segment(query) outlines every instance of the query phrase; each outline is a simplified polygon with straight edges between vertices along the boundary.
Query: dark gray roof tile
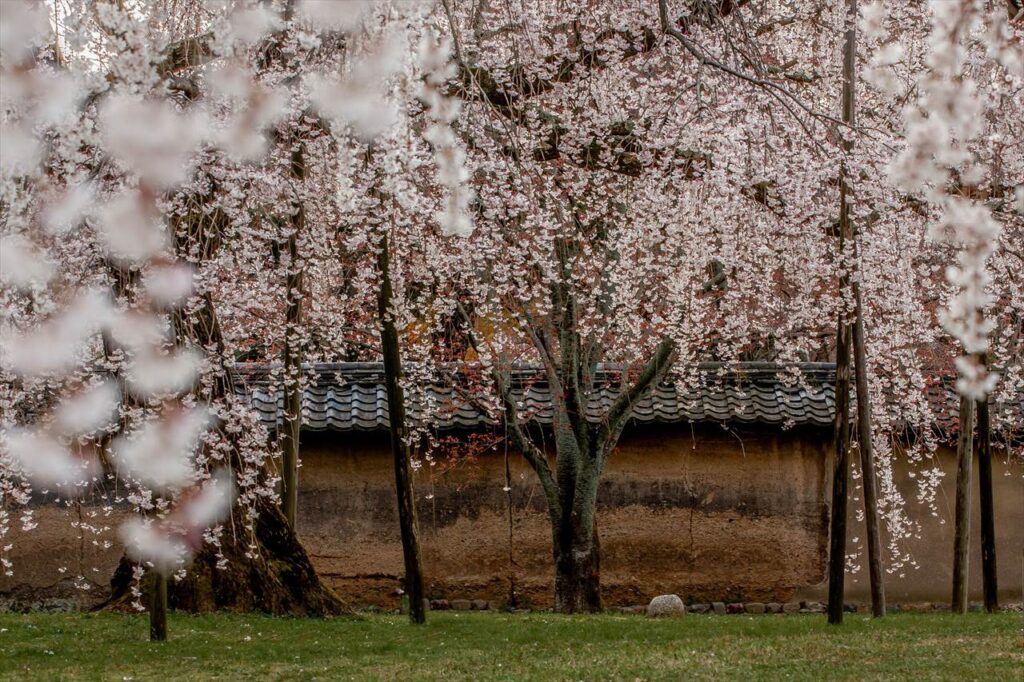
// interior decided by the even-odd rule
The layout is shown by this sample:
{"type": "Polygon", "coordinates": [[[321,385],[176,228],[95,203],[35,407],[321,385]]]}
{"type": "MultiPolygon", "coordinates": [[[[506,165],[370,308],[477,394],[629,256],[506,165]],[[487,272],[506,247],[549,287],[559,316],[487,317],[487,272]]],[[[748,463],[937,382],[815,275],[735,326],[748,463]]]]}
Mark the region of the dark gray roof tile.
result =
{"type": "MultiPolygon", "coordinates": [[[[700,366],[700,389],[672,384],[661,384],[634,405],[631,417],[635,423],[674,422],[736,422],[774,424],[810,424],[824,426],[831,424],[834,407],[834,371],[831,365],[818,363],[799,365],[806,387],[785,385],[779,378],[780,366],[764,363],[739,363],[728,367],[711,363],[700,366]]],[[[375,363],[323,363],[306,367],[307,385],[303,392],[303,429],[345,431],[386,429],[389,425],[382,366],[375,363]]],[[[236,394],[247,399],[267,426],[273,428],[282,421],[283,397],[272,379],[273,367],[264,365],[239,365],[234,372],[236,394]]],[[[452,383],[460,381],[459,367],[444,380],[437,380],[428,391],[429,402],[434,405],[439,429],[478,428],[492,423],[480,410],[453,390],[452,383]]],[[[551,424],[553,412],[547,383],[537,369],[521,368],[513,373],[513,391],[523,415],[540,424],[551,424]]],[[[618,394],[619,373],[613,368],[599,368],[594,394],[587,408],[588,419],[598,423],[618,394]]],[[[422,406],[413,404],[409,415],[415,419],[422,416],[422,406]]]]}

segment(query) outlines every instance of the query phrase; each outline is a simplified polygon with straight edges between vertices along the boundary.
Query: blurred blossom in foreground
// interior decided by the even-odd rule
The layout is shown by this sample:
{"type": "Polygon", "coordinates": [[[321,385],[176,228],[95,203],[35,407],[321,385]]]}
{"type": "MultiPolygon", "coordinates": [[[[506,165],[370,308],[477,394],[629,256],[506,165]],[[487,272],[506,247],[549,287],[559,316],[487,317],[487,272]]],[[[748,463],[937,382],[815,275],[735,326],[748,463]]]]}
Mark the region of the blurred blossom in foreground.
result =
{"type": "Polygon", "coordinates": [[[15,177],[29,174],[38,166],[41,159],[41,149],[37,139],[33,135],[31,130],[27,125],[9,122],[0,122],[0,177],[15,177]]]}
{"type": "Polygon", "coordinates": [[[66,436],[87,436],[110,425],[114,418],[120,402],[120,390],[113,380],[106,380],[89,388],[82,392],[64,399],[60,402],[55,411],[54,428],[66,436]]]}
{"type": "Polygon", "coordinates": [[[183,303],[193,291],[195,270],[189,265],[173,263],[154,266],[147,271],[144,277],[144,284],[147,295],[154,301],[165,307],[175,307],[183,303]]]}
{"type": "Polygon", "coordinates": [[[3,0],[0,4],[0,53],[5,59],[15,62],[32,58],[32,48],[43,43],[50,34],[50,26],[47,12],[44,4],[25,0],[3,0]]]}
{"type": "Polygon", "coordinates": [[[11,234],[0,238],[0,282],[9,287],[25,289],[35,286],[43,286],[50,280],[54,271],[53,267],[40,250],[20,234],[11,234]]]}
{"type": "Polygon", "coordinates": [[[341,77],[312,74],[306,77],[305,84],[310,92],[312,100],[321,113],[341,124],[348,124],[358,138],[364,141],[371,141],[397,123],[398,113],[395,104],[385,93],[386,82],[401,68],[403,34],[391,34],[384,39],[373,52],[351,59],[349,72],[341,77]]]}
{"type": "Polygon", "coordinates": [[[156,256],[164,251],[168,246],[169,240],[160,216],[154,212],[151,202],[147,202],[138,193],[126,193],[108,202],[99,212],[96,222],[97,233],[108,253],[118,261],[128,264],[138,264],[156,256]]]}
{"type": "Polygon", "coordinates": [[[162,574],[168,575],[184,567],[193,553],[203,544],[203,532],[227,516],[234,501],[235,487],[226,471],[221,470],[194,494],[180,501],[174,512],[163,520],[132,519],[121,526],[120,534],[130,558],[151,565],[162,574]]]}
{"type": "Polygon", "coordinates": [[[105,326],[111,315],[110,298],[101,290],[91,289],[80,294],[63,311],[26,333],[5,333],[0,343],[3,365],[20,376],[35,376],[68,371],[76,365],[83,347],[92,336],[105,326]]]}
{"type": "Polygon", "coordinates": [[[187,179],[195,149],[202,141],[207,129],[207,121],[198,109],[186,114],[179,114],[171,102],[158,100],[143,100],[124,95],[114,95],[106,101],[100,114],[100,124],[105,148],[127,168],[136,173],[145,182],[154,188],[165,189],[178,185],[187,179]]]}
{"type": "Polygon", "coordinates": [[[202,365],[202,354],[192,350],[178,350],[171,353],[144,352],[135,356],[129,373],[129,384],[133,392],[141,397],[174,395],[188,389],[193,385],[202,365]]]}
{"type": "Polygon", "coordinates": [[[44,224],[49,232],[56,235],[63,234],[77,227],[85,215],[95,198],[95,188],[91,182],[82,182],[67,190],[56,200],[44,208],[42,215],[44,224]]]}
{"type": "Polygon", "coordinates": [[[358,29],[367,15],[376,4],[374,0],[349,0],[341,3],[336,0],[299,0],[297,15],[299,19],[318,29],[348,32],[358,29]]]}
{"type": "Polygon", "coordinates": [[[71,497],[76,496],[76,489],[79,484],[88,482],[99,470],[98,463],[93,456],[77,457],[59,440],[45,430],[19,427],[8,429],[4,437],[5,448],[23,475],[37,485],[44,488],[51,487],[57,488],[64,496],[71,497]]]}
{"type": "Polygon", "coordinates": [[[199,407],[148,420],[133,430],[118,437],[112,445],[111,455],[119,471],[126,474],[159,492],[174,492],[190,484],[197,474],[191,460],[202,435],[213,423],[213,416],[206,407],[199,407]]]}

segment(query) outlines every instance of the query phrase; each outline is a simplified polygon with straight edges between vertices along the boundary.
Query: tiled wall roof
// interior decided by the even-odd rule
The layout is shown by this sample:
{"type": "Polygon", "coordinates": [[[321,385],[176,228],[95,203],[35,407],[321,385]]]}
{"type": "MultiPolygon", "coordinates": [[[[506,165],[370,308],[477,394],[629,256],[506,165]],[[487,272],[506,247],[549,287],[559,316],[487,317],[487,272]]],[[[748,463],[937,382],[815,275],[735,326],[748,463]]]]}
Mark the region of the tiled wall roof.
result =
{"type": "MultiPolygon", "coordinates": [[[[828,427],[834,411],[834,366],[826,363],[798,364],[803,379],[799,382],[784,382],[779,378],[780,366],[766,363],[742,363],[726,366],[710,363],[699,366],[699,389],[676,384],[662,384],[637,402],[631,416],[636,423],[669,422],[738,422],[783,425],[808,424],[828,427]]],[[[375,363],[323,363],[306,367],[307,385],[303,393],[303,428],[314,430],[372,430],[388,428],[388,412],[382,365],[375,363]]],[[[460,372],[455,370],[446,381],[439,379],[430,386],[428,395],[442,429],[477,428],[491,423],[461,385],[460,372]]],[[[271,379],[270,365],[239,365],[235,373],[236,394],[247,397],[269,428],[280,422],[283,403],[281,392],[271,379]]],[[[522,414],[541,424],[551,424],[552,411],[549,387],[541,371],[524,367],[513,372],[513,391],[522,414]]],[[[598,422],[618,393],[618,371],[599,369],[594,395],[588,407],[588,419],[598,422]]],[[[410,413],[414,419],[422,413],[423,405],[414,405],[410,413]]]]}

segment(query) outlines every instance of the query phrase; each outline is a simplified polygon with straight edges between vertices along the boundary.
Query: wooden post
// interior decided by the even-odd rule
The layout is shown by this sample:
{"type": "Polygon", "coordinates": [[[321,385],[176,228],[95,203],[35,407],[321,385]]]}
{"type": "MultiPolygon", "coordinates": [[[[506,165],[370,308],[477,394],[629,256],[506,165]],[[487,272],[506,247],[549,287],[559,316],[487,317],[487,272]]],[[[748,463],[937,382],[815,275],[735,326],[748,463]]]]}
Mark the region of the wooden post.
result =
{"type": "Polygon", "coordinates": [[[978,459],[979,499],[980,506],[983,591],[985,608],[990,614],[999,610],[998,594],[994,515],[993,485],[991,459],[991,439],[989,406],[987,397],[977,401],[978,459]]]}
{"type": "MultiPolygon", "coordinates": [[[[864,313],[859,278],[854,278],[852,285],[855,306],[853,336],[853,349],[857,392],[858,440],[862,474],[864,510],[866,525],[869,572],[873,617],[884,617],[886,610],[884,577],[878,509],[877,486],[873,456],[871,405],[868,384],[864,313]]],[[[850,125],[855,124],[855,75],[856,32],[855,27],[848,27],[844,57],[843,120],[850,125]]],[[[848,211],[845,200],[851,184],[848,175],[844,172],[844,187],[841,194],[842,210],[848,211]]],[[[856,0],[850,0],[848,11],[848,21],[855,21],[857,13],[856,0]]],[[[845,227],[848,231],[844,238],[853,239],[856,253],[857,239],[847,218],[845,227]]],[[[853,145],[851,137],[844,135],[844,146],[849,152],[853,145]]]]}
{"type": "Polygon", "coordinates": [[[858,427],[858,448],[860,453],[867,541],[869,572],[873,617],[883,617],[886,612],[886,604],[876,482],[873,458],[872,425],[867,370],[865,333],[861,298],[859,285],[855,280],[853,287],[855,302],[855,318],[853,334],[853,343],[856,374],[858,427]]]}
{"type": "MultiPolygon", "coordinates": [[[[851,326],[844,311],[841,307],[838,320],[836,346],[836,372],[834,442],[834,460],[830,537],[829,572],[828,623],[839,624],[843,621],[847,520],[850,431],[849,425],[851,326]]],[[[847,22],[844,49],[842,111],[844,121],[852,122],[854,114],[854,88],[856,44],[857,0],[847,0],[847,22]]],[[[840,169],[840,224],[838,246],[839,257],[843,258],[846,241],[852,237],[845,168],[840,169]]],[[[838,285],[841,299],[850,286],[849,268],[844,268],[838,285]]],[[[843,144],[848,150],[850,142],[843,144]]]]}
{"type": "Polygon", "coordinates": [[[971,486],[973,456],[973,436],[974,400],[961,396],[959,415],[959,425],[960,431],[957,450],[958,465],[956,487],[955,528],[952,599],[952,611],[963,614],[967,612],[968,604],[968,574],[970,535],[971,486]]]}
{"type": "MultiPolygon", "coordinates": [[[[282,511],[291,529],[296,531],[299,446],[302,413],[301,350],[297,337],[302,314],[301,273],[296,264],[298,255],[296,230],[288,238],[289,268],[286,280],[286,298],[287,302],[283,364],[284,420],[282,435],[282,511]]],[[[300,216],[303,210],[299,207],[300,216]]]]}
{"type": "Polygon", "coordinates": [[[391,312],[393,293],[389,269],[389,245],[386,234],[381,240],[378,264],[381,282],[378,298],[378,308],[389,414],[390,437],[394,463],[400,527],[404,559],[406,594],[409,600],[409,615],[412,623],[421,624],[425,622],[424,593],[422,566],[418,541],[415,503],[409,449],[406,437],[404,399],[401,383],[401,357],[397,331],[391,312]]]}
{"type": "MultiPolygon", "coordinates": [[[[305,212],[301,197],[292,204],[293,212],[290,221],[291,230],[287,240],[288,266],[285,282],[286,313],[283,358],[284,423],[281,442],[282,452],[282,512],[293,532],[297,529],[297,507],[298,473],[302,411],[302,367],[301,342],[299,338],[303,304],[303,267],[299,261],[298,239],[305,226],[305,212]]],[[[303,146],[300,142],[291,155],[290,174],[297,187],[307,177],[303,146]]]]}
{"type": "Polygon", "coordinates": [[[154,579],[152,583],[150,598],[150,641],[167,641],[167,613],[168,607],[167,578],[160,572],[154,570],[154,579]]]}

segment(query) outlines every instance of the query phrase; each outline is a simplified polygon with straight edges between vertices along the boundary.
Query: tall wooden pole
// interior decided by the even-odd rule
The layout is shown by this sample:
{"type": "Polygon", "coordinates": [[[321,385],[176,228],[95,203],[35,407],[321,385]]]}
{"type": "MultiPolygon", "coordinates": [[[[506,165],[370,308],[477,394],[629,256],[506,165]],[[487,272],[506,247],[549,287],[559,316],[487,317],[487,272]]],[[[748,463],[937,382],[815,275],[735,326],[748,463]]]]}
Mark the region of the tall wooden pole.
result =
{"type": "MultiPolygon", "coordinates": [[[[858,448],[860,455],[867,542],[869,574],[873,616],[880,617],[885,616],[886,606],[876,479],[873,456],[871,404],[868,383],[868,377],[864,314],[859,278],[854,278],[852,284],[855,308],[854,312],[853,349],[857,395],[857,416],[858,448]]],[[[856,123],[855,95],[856,65],[856,28],[848,25],[844,56],[843,121],[852,127],[856,123]]],[[[850,0],[848,7],[848,20],[855,20],[857,13],[856,0],[850,0]]],[[[853,239],[856,253],[857,237],[852,234],[852,228],[847,217],[845,226],[849,231],[844,238],[853,239]]],[[[851,151],[853,146],[852,138],[848,133],[844,138],[844,147],[847,152],[851,151]]],[[[850,188],[850,177],[844,172],[844,190],[848,192],[850,188]]],[[[847,210],[845,191],[841,196],[841,210],[847,210]]]]}
{"type": "MultiPolygon", "coordinates": [[[[847,523],[850,431],[849,405],[850,401],[850,375],[851,325],[841,303],[837,329],[836,350],[836,370],[833,483],[830,534],[828,608],[828,623],[841,624],[843,618],[847,523]]],[[[854,88],[856,45],[857,0],[848,0],[843,69],[842,113],[844,121],[852,122],[854,110],[854,88]]],[[[839,257],[844,258],[846,242],[852,238],[845,169],[841,168],[840,178],[840,224],[838,246],[839,257]]],[[[838,283],[842,300],[850,285],[849,268],[845,267],[838,283]]]]}
{"type": "Polygon", "coordinates": [[[152,583],[150,598],[150,641],[167,641],[167,617],[168,605],[167,578],[160,572],[154,570],[154,579],[152,583]]]}
{"type": "Polygon", "coordinates": [[[878,507],[877,486],[873,458],[872,427],[871,411],[867,372],[865,333],[860,288],[855,280],[853,287],[855,302],[855,319],[853,335],[853,344],[856,375],[858,426],[858,447],[860,454],[867,541],[869,572],[873,617],[883,617],[886,612],[886,604],[878,507]]]}
{"type": "Polygon", "coordinates": [[[301,273],[296,263],[298,252],[295,231],[288,238],[289,268],[286,278],[286,318],[283,360],[284,423],[282,433],[282,511],[291,529],[296,531],[299,451],[302,410],[301,363],[301,349],[298,337],[302,314],[301,273]]]}
{"type": "Polygon", "coordinates": [[[998,611],[998,593],[994,514],[993,485],[991,459],[991,430],[988,397],[977,401],[978,461],[979,495],[981,527],[982,570],[984,602],[986,610],[991,613],[998,611]]]}
{"type": "MultiPolygon", "coordinates": [[[[297,526],[298,471],[302,412],[302,362],[300,332],[303,307],[303,270],[299,258],[298,239],[305,226],[305,215],[303,203],[300,197],[293,205],[293,212],[290,222],[291,231],[287,241],[288,267],[285,280],[286,319],[283,352],[283,363],[284,422],[281,441],[282,451],[282,512],[294,533],[297,526]]],[[[303,146],[298,144],[292,154],[290,168],[292,179],[298,184],[306,178],[306,170],[303,146]]]]}
{"type": "Polygon", "coordinates": [[[393,289],[390,277],[389,248],[387,235],[382,238],[378,258],[378,266],[381,282],[378,298],[378,307],[389,414],[390,436],[394,465],[400,527],[404,558],[406,591],[409,601],[409,612],[411,623],[422,624],[426,619],[424,604],[424,583],[419,545],[409,449],[406,439],[406,428],[403,391],[401,385],[401,357],[397,331],[392,314],[393,289]]]}
{"type": "Polygon", "coordinates": [[[961,397],[959,416],[960,435],[958,440],[957,455],[958,465],[956,487],[955,527],[952,597],[952,610],[958,613],[966,613],[968,606],[968,574],[970,534],[971,485],[973,458],[973,438],[974,400],[966,397],[961,397]]]}

